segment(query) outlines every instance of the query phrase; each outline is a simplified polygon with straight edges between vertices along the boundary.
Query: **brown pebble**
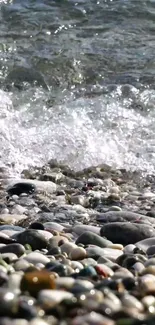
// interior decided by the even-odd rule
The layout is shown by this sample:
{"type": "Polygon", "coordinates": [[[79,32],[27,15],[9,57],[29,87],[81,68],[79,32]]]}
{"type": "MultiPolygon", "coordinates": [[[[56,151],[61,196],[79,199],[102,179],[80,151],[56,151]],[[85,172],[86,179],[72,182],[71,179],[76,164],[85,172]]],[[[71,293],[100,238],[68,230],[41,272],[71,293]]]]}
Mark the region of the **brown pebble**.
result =
{"type": "Polygon", "coordinates": [[[21,281],[20,288],[22,292],[29,292],[30,294],[31,295],[35,297],[37,296],[40,290],[47,289],[55,289],[55,276],[53,273],[43,270],[40,271],[26,272],[23,276],[21,281]]]}

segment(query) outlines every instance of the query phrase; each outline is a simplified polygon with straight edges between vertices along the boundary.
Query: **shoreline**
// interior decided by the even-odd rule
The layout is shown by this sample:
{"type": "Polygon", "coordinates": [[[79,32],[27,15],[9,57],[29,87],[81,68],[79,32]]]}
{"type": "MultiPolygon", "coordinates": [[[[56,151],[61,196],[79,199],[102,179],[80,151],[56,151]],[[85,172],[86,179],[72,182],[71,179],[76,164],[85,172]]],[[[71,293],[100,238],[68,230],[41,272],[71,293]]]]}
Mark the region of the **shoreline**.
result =
{"type": "Polygon", "coordinates": [[[0,310],[0,324],[5,325],[7,319],[9,324],[18,320],[18,325],[78,325],[82,324],[93,325],[125,325],[127,321],[129,325],[148,324],[155,319],[155,268],[154,264],[155,248],[155,199],[154,176],[142,177],[140,172],[129,172],[124,169],[116,170],[104,164],[75,172],[67,166],[52,160],[42,167],[33,167],[29,170],[22,171],[21,179],[7,178],[1,179],[0,200],[0,294],[2,306],[0,310]]]}

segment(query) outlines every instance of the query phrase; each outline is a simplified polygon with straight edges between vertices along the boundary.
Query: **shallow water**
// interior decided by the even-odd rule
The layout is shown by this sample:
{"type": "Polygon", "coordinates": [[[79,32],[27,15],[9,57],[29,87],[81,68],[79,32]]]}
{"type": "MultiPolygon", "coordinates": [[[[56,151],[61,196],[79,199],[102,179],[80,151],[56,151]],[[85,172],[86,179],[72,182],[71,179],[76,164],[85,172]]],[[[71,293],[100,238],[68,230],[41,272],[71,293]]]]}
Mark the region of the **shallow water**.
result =
{"type": "Polygon", "coordinates": [[[155,49],[155,1],[126,0],[52,1],[13,1],[0,1],[0,106],[0,157],[1,165],[7,165],[17,172],[30,165],[41,164],[52,158],[63,160],[76,169],[104,162],[117,167],[125,167],[131,169],[139,169],[148,173],[155,172],[155,61],[154,57],[155,49]],[[27,70],[19,76],[17,72],[22,66],[27,70]],[[33,83],[35,76],[39,83],[33,83]],[[13,79],[11,75],[13,69],[13,79]]]}

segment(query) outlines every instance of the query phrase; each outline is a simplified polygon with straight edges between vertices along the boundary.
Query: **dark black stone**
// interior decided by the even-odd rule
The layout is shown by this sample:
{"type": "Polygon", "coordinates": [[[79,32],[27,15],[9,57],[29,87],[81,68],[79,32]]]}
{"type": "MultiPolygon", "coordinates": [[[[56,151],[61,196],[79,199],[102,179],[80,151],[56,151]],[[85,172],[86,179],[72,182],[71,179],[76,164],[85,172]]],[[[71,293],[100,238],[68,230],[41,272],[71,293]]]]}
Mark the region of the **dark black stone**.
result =
{"type": "Polygon", "coordinates": [[[18,243],[14,243],[12,244],[8,244],[7,246],[1,247],[0,248],[0,254],[7,253],[13,253],[17,255],[18,257],[22,256],[25,252],[25,250],[24,246],[18,243]]]}
{"type": "Polygon", "coordinates": [[[104,248],[111,244],[107,239],[105,239],[98,235],[90,231],[87,231],[83,233],[77,238],[76,242],[77,246],[79,244],[89,245],[92,244],[98,246],[102,248],[104,248]]]}
{"type": "Polygon", "coordinates": [[[29,229],[33,229],[44,230],[45,229],[43,224],[39,222],[34,222],[30,224],[29,229]]]}
{"type": "Polygon", "coordinates": [[[47,263],[46,265],[46,269],[49,271],[57,273],[59,276],[63,276],[62,277],[67,275],[67,269],[66,265],[61,264],[57,262],[57,264],[56,262],[54,266],[54,264],[50,262],[51,263],[47,263]]]}
{"type": "Polygon", "coordinates": [[[19,302],[19,303],[16,317],[20,318],[24,319],[23,318],[29,321],[34,318],[37,317],[37,309],[32,305],[27,302],[29,301],[23,301],[19,302]]]}
{"type": "Polygon", "coordinates": [[[44,234],[39,233],[36,229],[28,229],[24,231],[16,234],[14,235],[17,242],[23,245],[29,244],[31,246],[32,250],[35,250],[45,248],[47,247],[48,241],[43,235],[44,234]]]}
{"type": "Polygon", "coordinates": [[[48,253],[45,255],[54,255],[61,254],[61,250],[60,247],[51,247],[53,248],[49,249],[48,253]]]}
{"type": "Polygon", "coordinates": [[[18,195],[18,196],[23,193],[32,194],[34,191],[35,193],[36,187],[35,185],[31,183],[20,182],[18,183],[17,183],[7,189],[7,191],[10,196],[14,195],[18,195]]]}
{"type": "Polygon", "coordinates": [[[105,236],[106,238],[110,240],[114,243],[118,243],[118,242],[123,245],[134,244],[137,242],[142,240],[148,238],[155,236],[155,229],[152,227],[145,224],[139,224],[127,222],[115,222],[111,223],[108,223],[103,225],[101,229],[101,236],[105,236]]]}
{"type": "Polygon", "coordinates": [[[16,240],[11,238],[4,234],[5,233],[0,232],[0,244],[9,244],[17,242],[16,241],[16,240]]]}
{"type": "Polygon", "coordinates": [[[135,279],[136,278],[127,277],[125,278],[124,279],[123,277],[122,282],[126,290],[129,291],[135,289],[137,285],[137,283],[135,279]]]}

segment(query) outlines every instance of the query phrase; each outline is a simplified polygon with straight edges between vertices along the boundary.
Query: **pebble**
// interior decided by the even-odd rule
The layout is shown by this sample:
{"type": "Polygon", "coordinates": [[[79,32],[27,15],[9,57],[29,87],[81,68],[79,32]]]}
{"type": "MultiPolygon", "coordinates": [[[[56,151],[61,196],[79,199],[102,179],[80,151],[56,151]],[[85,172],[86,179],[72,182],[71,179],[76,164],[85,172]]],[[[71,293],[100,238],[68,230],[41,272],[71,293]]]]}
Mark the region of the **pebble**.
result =
{"type": "Polygon", "coordinates": [[[82,247],[78,247],[76,248],[75,248],[70,252],[69,257],[71,260],[78,260],[76,261],[84,259],[87,255],[87,254],[86,250],[82,247]]]}
{"type": "Polygon", "coordinates": [[[22,173],[29,179],[4,179],[4,191],[2,181],[0,192],[1,199],[0,212],[0,296],[1,303],[0,314],[0,324],[5,325],[79,325],[83,324],[90,325],[137,325],[144,322],[148,325],[154,324],[155,304],[155,249],[154,186],[154,177],[139,177],[137,173],[128,172],[124,170],[115,170],[104,164],[77,172],[61,163],[51,160],[47,165],[37,168],[32,166],[29,171],[22,173]]]}
{"type": "Polygon", "coordinates": [[[16,254],[12,253],[8,252],[10,253],[1,253],[0,257],[7,263],[9,264],[12,263],[12,262],[17,260],[18,258],[16,254]]]}
{"type": "Polygon", "coordinates": [[[137,247],[143,250],[144,250],[145,253],[150,247],[151,247],[155,245],[155,237],[151,237],[153,238],[147,238],[143,240],[137,242],[136,245],[137,247]]]}
{"type": "Polygon", "coordinates": [[[107,247],[113,243],[103,238],[95,233],[88,231],[87,231],[83,233],[77,238],[76,243],[77,244],[83,243],[81,244],[86,245],[92,244],[103,248],[106,247],[107,247]]]}
{"type": "Polygon", "coordinates": [[[86,248],[87,255],[90,257],[93,257],[95,255],[104,257],[108,257],[111,261],[111,258],[114,262],[121,254],[122,256],[123,252],[121,250],[109,248],[100,248],[96,246],[94,246],[86,248]]]}
{"type": "Polygon", "coordinates": [[[1,230],[0,235],[0,243],[6,244],[10,244],[15,242],[15,240],[11,238],[3,232],[1,230]]]}
{"type": "Polygon", "coordinates": [[[96,220],[102,223],[122,222],[133,222],[138,220],[142,220],[145,224],[146,219],[151,224],[155,224],[155,219],[153,219],[150,217],[145,216],[141,214],[128,211],[108,211],[110,212],[103,213],[98,215],[96,220]]]}
{"type": "Polygon", "coordinates": [[[126,293],[122,295],[121,300],[122,304],[124,308],[135,308],[137,311],[142,312],[143,312],[144,308],[143,304],[136,298],[133,296],[127,293],[126,293]]]}
{"type": "Polygon", "coordinates": [[[7,224],[14,225],[18,222],[22,220],[27,219],[27,216],[24,214],[0,214],[0,222],[6,225],[7,224]]]}
{"type": "Polygon", "coordinates": [[[74,319],[71,323],[71,325],[79,325],[83,324],[92,325],[104,325],[102,324],[109,325],[113,325],[115,324],[114,321],[110,320],[111,319],[104,317],[106,316],[102,316],[102,315],[95,312],[91,312],[91,313],[84,315],[75,317],[74,319]]]}
{"type": "Polygon", "coordinates": [[[55,306],[55,305],[60,303],[62,300],[67,299],[71,299],[73,298],[73,294],[69,292],[65,291],[55,290],[51,290],[46,289],[39,291],[38,298],[39,303],[40,303],[46,306],[51,307],[55,306]]]}
{"type": "Polygon", "coordinates": [[[12,273],[14,274],[10,274],[8,281],[8,287],[11,291],[12,292],[16,294],[20,294],[20,287],[22,276],[22,274],[18,273],[12,273]]]}
{"type": "Polygon", "coordinates": [[[49,240],[48,246],[50,249],[58,246],[62,246],[64,244],[69,242],[69,239],[67,237],[60,235],[56,235],[58,236],[54,236],[50,239],[49,240]]]}
{"type": "Polygon", "coordinates": [[[37,230],[33,229],[27,229],[27,230],[20,232],[14,235],[14,239],[19,243],[23,245],[29,244],[31,246],[32,250],[40,249],[45,248],[47,247],[48,241],[46,237],[45,237],[43,233],[41,233],[37,230]]]}
{"type": "Polygon", "coordinates": [[[64,230],[64,227],[60,224],[53,222],[47,222],[43,223],[43,224],[46,230],[47,229],[56,230],[56,231],[61,232],[64,230]]]}
{"type": "Polygon", "coordinates": [[[77,225],[73,227],[72,230],[72,231],[78,235],[82,235],[84,232],[88,231],[92,233],[94,233],[98,235],[100,234],[100,230],[101,228],[96,226],[88,225],[77,225]]]}
{"type": "Polygon", "coordinates": [[[64,253],[64,252],[69,256],[72,251],[73,250],[77,248],[77,245],[71,242],[67,242],[61,245],[61,252],[64,253]]]}
{"type": "Polygon", "coordinates": [[[119,244],[111,244],[107,246],[109,247],[108,248],[116,249],[121,250],[123,250],[124,246],[123,248],[123,245],[119,244]]]}
{"type": "Polygon", "coordinates": [[[68,290],[73,287],[74,283],[75,283],[75,279],[71,277],[58,277],[60,278],[56,278],[55,281],[56,289],[64,289],[68,290]]]}
{"type": "Polygon", "coordinates": [[[98,263],[95,267],[96,270],[99,275],[106,277],[112,277],[114,274],[113,270],[111,268],[104,264],[98,263]]]}
{"type": "Polygon", "coordinates": [[[110,240],[114,243],[119,243],[125,246],[129,244],[134,244],[143,239],[155,236],[155,229],[152,227],[147,225],[131,223],[123,222],[112,222],[114,223],[109,223],[102,226],[101,231],[101,236],[105,236],[108,240],[110,240]]]}
{"type": "Polygon", "coordinates": [[[33,264],[34,265],[39,264],[37,263],[42,263],[44,265],[50,262],[50,259],[46,256],[38,252],[32,252],[28,254],[26,254],[28,255],[24,257],[24,261],[25,260],[28,262],[33,264]]]}
{"type": "Polygon", "coordinates": [[[32,296],[36,297],[41,290],[42,293],[45,289],[49,289],[46,291],[51,292],[53,288],[54,290],[55,288],[55,276],[51,273],[47,271],[43,270],[40,271],[26,272],[23,276],[20,283],[20,288],[22,292],[29,292],[32,296]]]}
{"type": "Polygon", "coordinates": [[[12,210],[11,211],[12,214],[16,214],[19,215],[17,214],[21,215],[27,212],[27,209],[24,207],[18,204],[17,204],[15,205],[14,205],[12,210]]]}
{"type": "Polygon", "coordinates": [[[30,263],[25,259],[22,258],[18,260],[14,263],[14,269],[17,271],[26,271],[30,265],[30,263]]]}
{"type": "Polygon", "coordinates": [[[32,193],[36,191],[39,192],[46,192],[51,193],[51,194],[55,192],[57,188],[56,184],[50,181],[43,181],[27,179],[22,179],[22,182],[18,181],[18,180],[10,179],[9,182],[10,183],[7,189],[7,191],[9,195],[19,195],[22,193],[32,194],[32,193]]]}
{"type": "Polygon", "coordinates": [[[5,253],[13,253],[17,255],[18,257],[22,256],[25,252],[25,247],[23,245],[16,243],[11,243],[13,244],[9,244],[6,246],[0,247],[0,254],[5,253]]]}
{"type": "Polygon", "coordinates": [[[20,183],[15,183],[15,184],[11,186],[11,184],[7,189],[7,191],[10,196],[14,195],[18,196],[23,193],[31,194],[36,190],[35,186],[31,183],[25,182],[18,182],[20,183]]]}
{"type": "Polygon", "coordinates": [[[144,266],[145,264],[145,268],[147,266],[151,266],[155,265],[155,257],[153,257],[149,259],[145,262],[144,266]]]}

